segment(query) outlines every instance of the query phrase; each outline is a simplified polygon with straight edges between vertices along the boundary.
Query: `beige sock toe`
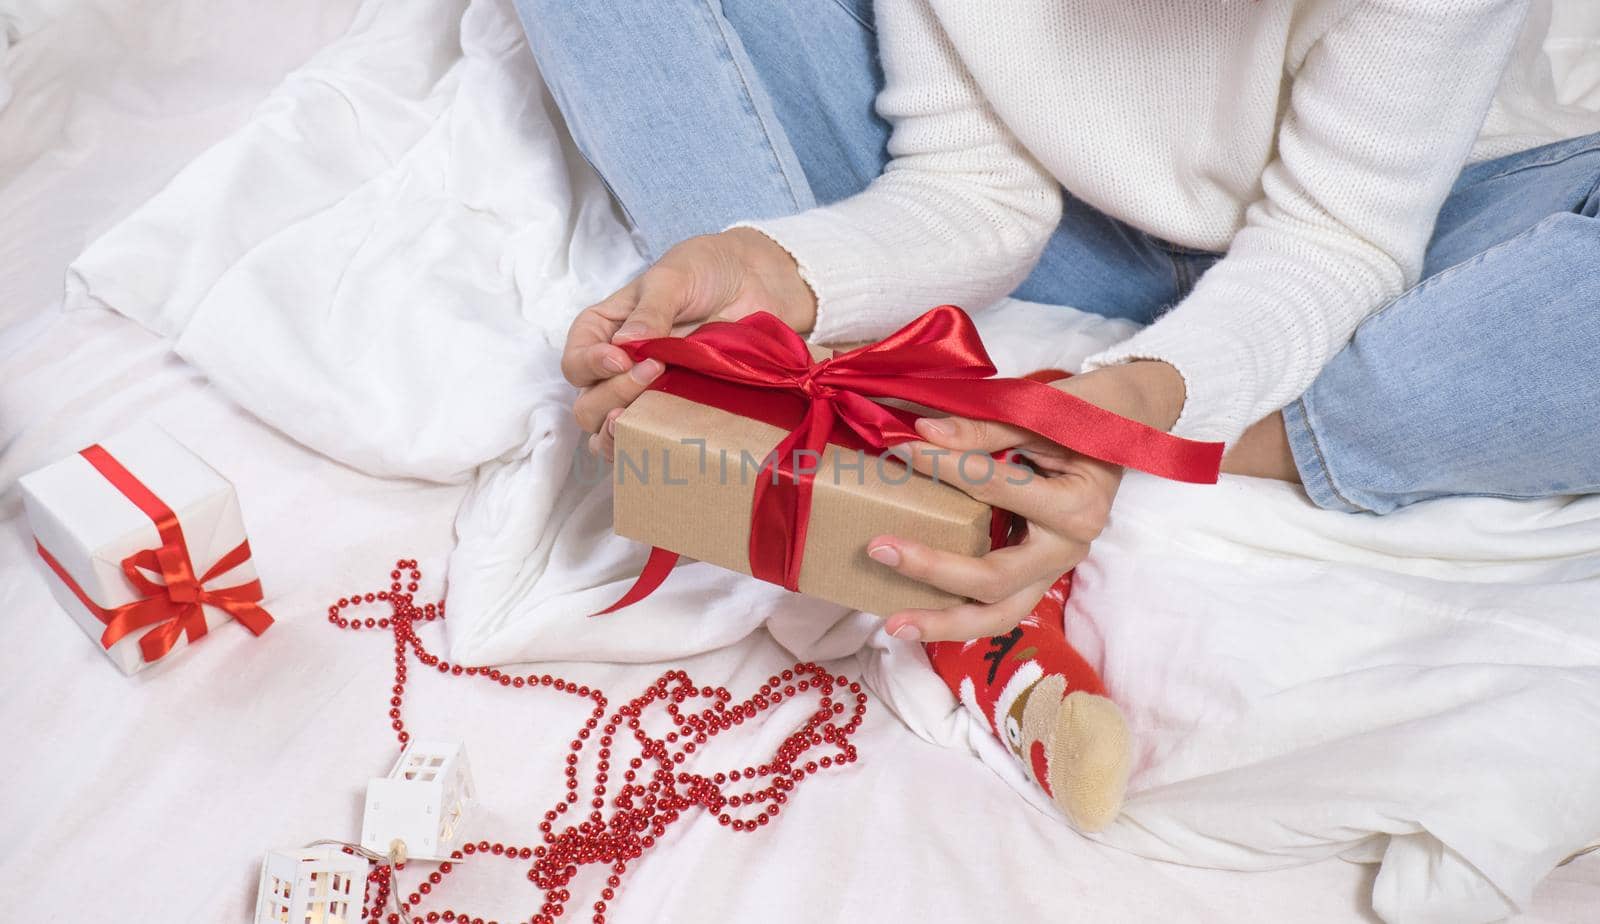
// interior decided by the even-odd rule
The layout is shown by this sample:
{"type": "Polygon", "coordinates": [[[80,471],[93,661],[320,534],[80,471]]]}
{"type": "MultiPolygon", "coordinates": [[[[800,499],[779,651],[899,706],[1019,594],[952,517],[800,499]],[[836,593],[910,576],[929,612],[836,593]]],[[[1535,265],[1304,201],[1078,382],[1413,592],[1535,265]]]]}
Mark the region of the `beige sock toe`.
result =
{"type": "Polygon", "coordinates": [[[1078,691],[1070,694],[1061,701],[1052,732],[1046,746],[1049,757],[1050,786],[1056,802],[1078,829],[1088,832],[1099,831],[1111,823],[1119,813],[1125,793],[1130,763],[1130,736],[1120,710],[1109,698],[1078,691]]]}

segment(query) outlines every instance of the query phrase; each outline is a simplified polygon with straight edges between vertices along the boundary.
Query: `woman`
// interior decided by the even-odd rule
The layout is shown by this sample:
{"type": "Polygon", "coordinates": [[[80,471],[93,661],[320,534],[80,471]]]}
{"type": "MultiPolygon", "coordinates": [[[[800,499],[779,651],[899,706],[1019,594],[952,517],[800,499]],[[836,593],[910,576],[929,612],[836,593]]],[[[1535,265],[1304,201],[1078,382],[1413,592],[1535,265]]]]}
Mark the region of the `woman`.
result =
{"type": "MultiPolygon", "coordinates": [[[[664,334],[675,324],[766,309],[821,342],[877,338],[937,303],[980,308],[1007,294],[1148,323],[1059,388],[1185,438],[1227,441],[1226,471],[1299,481],[1316,504],[1334,511],[1385,513],[1424,499],[1463,494],[1530,497],[1600,488],[1600,428],[1593,425],[1600,369],[1600,135],[1568,140],[1465,167],[1527,9],[1527,0],[1049,0],[1002,4],[921,0],[724,0],[718,4],[518,0],[532,47],[579,146],[608,182],[657,263],[630,285],[582,313],[569,334],[563,372],[584,390],[575,408],[597,451],[610,452],[609,423],[661,370],[654,360],[633,366],[615,342],[664,334]]],[[[901,639],[1005,638],[1063,572],[1080,561],[1108,515],[1120,473],[1005,427],[955,419],[918,422],[926,442],[951,449],[1022,448],[1054,475],[984,500],[1019,510],[1031,523],[1024,545],[973,559],[934,551],[905,536],[875,539],[868,553],[887,566],[975,601],[949,610],[891,613],[885,628],[901,639]]],[[[917,455],[919,469],[948,470],[950,458],[917,455]]]]}

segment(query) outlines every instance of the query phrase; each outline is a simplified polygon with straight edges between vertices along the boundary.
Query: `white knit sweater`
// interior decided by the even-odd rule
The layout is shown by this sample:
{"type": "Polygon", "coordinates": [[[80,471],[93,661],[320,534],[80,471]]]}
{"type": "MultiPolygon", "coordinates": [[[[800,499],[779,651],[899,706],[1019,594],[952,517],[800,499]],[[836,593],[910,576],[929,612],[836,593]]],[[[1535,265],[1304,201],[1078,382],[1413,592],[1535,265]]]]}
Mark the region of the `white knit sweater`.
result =
{"type": "Polygon", "coordinates": [[[893,126],[888,169],[867,190],[846,200],[789,217],[750,223],[789,250],[818,297],[817,340],[860,340],[881,336],[937,303],[988,307],[1025,279],[1060,217],[1062,185],[1084,201],[1168,242],[1227,253],[1185,300],[1135,337],[1089,360],[1091,368],[1144,357],[1166,360],[1184,376],[1188,398],[1175,434],[1232,442],[1250,424],[1297,398],[1368,315],[1416,281],[1437,211],[1472,148],[1527,8],[1523,0],[877,0],[878,37],[887,84],[876,105],[893,126]]]}

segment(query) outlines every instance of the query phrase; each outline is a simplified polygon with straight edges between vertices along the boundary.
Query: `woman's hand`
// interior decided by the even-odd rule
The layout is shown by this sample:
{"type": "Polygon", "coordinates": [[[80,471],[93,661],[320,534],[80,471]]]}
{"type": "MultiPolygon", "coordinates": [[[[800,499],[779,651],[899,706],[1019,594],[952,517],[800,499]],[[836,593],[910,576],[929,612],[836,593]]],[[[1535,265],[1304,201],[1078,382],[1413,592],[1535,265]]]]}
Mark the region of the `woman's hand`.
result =
{"type": "MultiPolygon", "coordinates": [[[[898,639],[927,641],[962,640],[1002,634],[1017,625],[1059,576],[1079,564],[1105,525],[1123,472],[1120,467],[1084,456],[1021,429],[987,421],[958,418],[923,418],[915,426],[927,442],[911,443],[913,468],[960,488],[981,502],[1017,513],[1028,521],[1026,537],[1018,544],[973,557],[936,550],[909,538],[881,536],[869,542],[868,555],[903,574],[973,601],[943,610],[905,610],[889,615],[885,628],[898,639]],[[1002,461],[989,466],[984,454],[1010,449],[1031,463],[1030,467],[1002,461]]],[[[1104,368],[1053,384],[1103,408],[1166,431],[1178,420],[1186,393],[1178,370],[1165,363],[1148,361],[1104,368]]]]}
{"type": "Polygon", "coordinates": [[[583,389],[573,408],[580,425],[591,434],[589,448],[610,460],[613,450],[611,427],[616,417],[664,370],[660,362],[650,359],[636,365],[616,343],[665,336],[676,326],[701,322],[716,317],[732,319],[761,310],[770,311],[799,332],[809,331],[815,322],[816,300],[789,254],[772,240],[754,229],[739,228],[690,239],[673,247],[662,258],[626,286],[579,314],[570,328],[562,360],[562,372],[568,381],[583,389]]]}

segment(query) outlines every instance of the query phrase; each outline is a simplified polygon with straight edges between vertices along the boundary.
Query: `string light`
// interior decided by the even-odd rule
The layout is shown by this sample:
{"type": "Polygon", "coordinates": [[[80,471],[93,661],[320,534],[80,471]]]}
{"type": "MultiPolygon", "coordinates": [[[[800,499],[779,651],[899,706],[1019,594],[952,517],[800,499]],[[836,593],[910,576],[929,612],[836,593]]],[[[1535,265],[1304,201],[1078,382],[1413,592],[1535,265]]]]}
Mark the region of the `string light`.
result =
{"type": "Polygon", "coordinates": [[[483,855],[528,864],[527,878],[544,891],[544,900],[530,924],[551,924],[569,909],[572,881],[586,866],[604,867],[608,876],[591,908],[593,924],[603,924],[627,868],[664,835],[668,827],[697,807],[712,813],[723,826],[744,834],[769,826],[805,777],[858,760],[851,738],[864,720],[867,698],[859,683],[834,675],[813,663],[801,663],[770,677],[752,696],[736,704],[726,687],[697,686],[683,670],[668,670],[641,694],[612,711],[602,691],[550,674],[514,674],[492,667],[466,667],[432,655],[417,636],[416,625],[445,618],[444,602],[414,604],[422,575],[415,559],[400,559],[391,573],[389,590],[348,595],[328,607],[328,620],[349,631],[386,630],[393,634],[395,671],[387,717],[402,749],[411,739],[402,713],[411,658],[442,675],[478,677],[505,688],[548,689],[591,702],[591,711],[564,755],[565,792],[538,824],[541,843],[534,847],[484,840],[464,844],[404,896],[394,874],[406,866],[403,857],[382,854],[343,841],[323,841],[378,864],[368,877],[373,899],[362,910],[362,919],[377,924],[496,924],[500,922],[453,910],[419,910],[463,859],[483,855]],[[719,734],[739,726],[785,701],[813,696],[817,705],[803,724],[785,738],[769,761],[706,774],[689,770],[694,754],[719,734]],[[583,821],[579,775],[582,754],[591,742],[596,743],[593,784],[583,821]],[[637,756],[613,764],[614,746],[625,731],[638,745],[637,756]],[[660,737],[650,733],[645,720],[660,705],[673,727],[660,737]],[[356,617],[347,610],[369,604],[388,605],[388,617],[356,617]]]}

